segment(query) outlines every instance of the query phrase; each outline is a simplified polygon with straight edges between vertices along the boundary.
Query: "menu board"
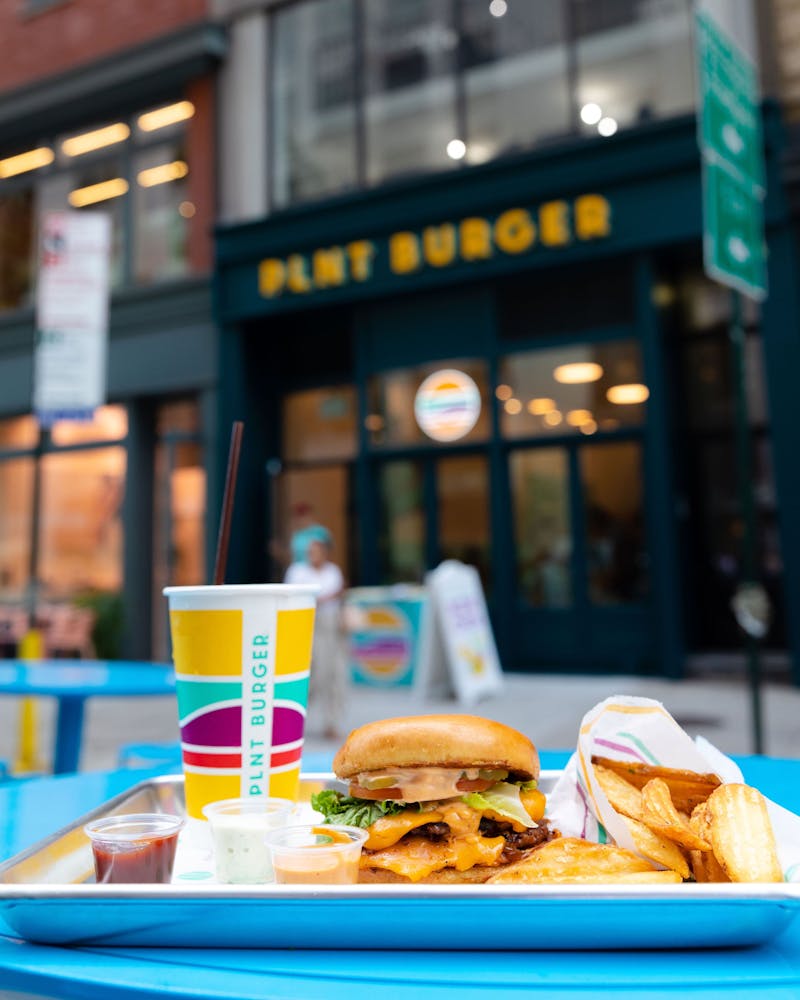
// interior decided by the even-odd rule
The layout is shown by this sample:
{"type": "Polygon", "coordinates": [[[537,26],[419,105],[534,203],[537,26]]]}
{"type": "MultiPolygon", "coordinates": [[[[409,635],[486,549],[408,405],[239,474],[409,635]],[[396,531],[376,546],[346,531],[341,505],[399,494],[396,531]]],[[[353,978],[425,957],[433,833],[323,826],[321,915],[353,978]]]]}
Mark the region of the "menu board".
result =
{"type": "Polygon", "coordinates": [[[456,560],[447,560],[427,575],[428,603],[421,639],[420,659],[415,687],[428,696],[453,692],[460,702],[468,704],[500,692],[503,687],[503,677],[482,585],[477,570],[456,560]]]}

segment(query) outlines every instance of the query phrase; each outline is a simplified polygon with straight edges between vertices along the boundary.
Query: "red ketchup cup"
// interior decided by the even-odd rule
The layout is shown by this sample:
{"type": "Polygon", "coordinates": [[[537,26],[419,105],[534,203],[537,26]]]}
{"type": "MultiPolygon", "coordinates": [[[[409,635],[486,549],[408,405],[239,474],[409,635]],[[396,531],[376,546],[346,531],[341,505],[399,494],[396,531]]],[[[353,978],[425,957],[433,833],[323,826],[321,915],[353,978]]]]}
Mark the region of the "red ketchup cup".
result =
{"type": "Polygon", "coordinates": [[[170,883],[179,833],[185,822],[183,818],[175,815],[154,813],[140,813],[105,817],[87,824],[84,829],[92,844],[96,879],[96,883],[170,883]]]}

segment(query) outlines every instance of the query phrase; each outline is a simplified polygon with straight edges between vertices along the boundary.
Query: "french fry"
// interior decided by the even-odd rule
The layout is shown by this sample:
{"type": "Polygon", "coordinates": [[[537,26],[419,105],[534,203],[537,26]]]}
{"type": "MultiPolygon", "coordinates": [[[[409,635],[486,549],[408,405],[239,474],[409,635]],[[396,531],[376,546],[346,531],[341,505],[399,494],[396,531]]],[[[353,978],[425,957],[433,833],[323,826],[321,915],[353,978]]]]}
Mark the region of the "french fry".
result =
{"type": "Polygon", "coordinates": [[[593,755],[592,762],[613,771],[641,790],[647,782],[654,778],[662,778],[668,785],[673,803],[678,810],[690,813],[695,806],[705,801],[714,789],[722,783],[716,775],[708,773],[696,773],[688,770],[668,768],[639,762],[621,761],[593,755]]]}
{"type": "Polygon", "coordinates": [[[783,874],[777,855],[776,843],[763,795],[755,788],[743,784],[731,783],[720,786],[709,796],[704,813],[699,815],[707,819],[713,852],[729,879],[734,882],[783,882],[783,874]]]}
{"type": "Polygon", "coordinates": [[[664,881],[660,877],[661,873],[654,869],[649,863],[628,850],[608,844],[598,844],[577,838],[556,838],[534,850],[526,857],[489,879],[489,883],[574,882],[618,882],[622,876],[658,876],[653,881],[664,881]]]}
{"type": "Polygon", "coordinates": [[[663,779],[655,778],[648,781],[641,792],[641,807],[640,818],[642,822],[657,834],[690,850],[711,851],[711,843],[694,831],[674,806],[667,783],[663,779]]]}
{"type": "Polygon", "coordinates": [[[635,819],[640,818],[642,809],[642,794],[640,790],[615,772],[601,765],[593,765],[596,777],[612,807],[617,812],[635,819]]]}
{"type": "Polygon", "coordinates": [[[703,851],[689,850],[689,858],[693,876],[698,883],[717,883],[730,881],[712,851],[703,851]]]}
{"type": "Polygon", "coordinates": [[[627,825],[638,851],[653,861],[679,873],[682,878],[689,878],[690,870],[686,858],[677,844],[660,836],[643,823],[637,820],[627,817],[622,817],[627,825]]]}

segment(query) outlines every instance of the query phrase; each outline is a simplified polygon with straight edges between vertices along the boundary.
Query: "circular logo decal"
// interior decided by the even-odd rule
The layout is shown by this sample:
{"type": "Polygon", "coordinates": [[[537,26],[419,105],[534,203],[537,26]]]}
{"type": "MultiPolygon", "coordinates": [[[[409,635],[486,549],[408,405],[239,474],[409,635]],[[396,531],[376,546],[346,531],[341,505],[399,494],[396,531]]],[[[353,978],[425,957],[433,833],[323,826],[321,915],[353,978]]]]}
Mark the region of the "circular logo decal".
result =
{"type": "Polygon", "coordinates": [[[415,400],[415,415],[418,425],[427,436],[436,441],[454,441],[468,434],[477,422],[481,407],[480,391],[472,378],[465,373],[454,369],[444,369],[436,372],[427,377],[419,387],[415,400]]]}

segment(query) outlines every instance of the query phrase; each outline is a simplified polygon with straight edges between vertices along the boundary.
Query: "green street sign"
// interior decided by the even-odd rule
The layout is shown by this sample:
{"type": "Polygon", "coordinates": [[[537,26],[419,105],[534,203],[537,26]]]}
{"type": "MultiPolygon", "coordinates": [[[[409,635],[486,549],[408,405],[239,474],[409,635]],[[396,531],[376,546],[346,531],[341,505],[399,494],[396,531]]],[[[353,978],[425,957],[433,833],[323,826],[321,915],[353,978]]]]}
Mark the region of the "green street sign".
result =
{"type": "Polygon", "coordinates": [[[697,57],[699,86],[698,141],[702,156],[703,180],[704,266],[708,276],[757,300],[763,299],[767,292],[762,203],[765,193],[765,183],[758,84],[755,66],[708,13],[699,10],[696,16],[697,57]]]}
{"type": "Polygon", "coordinates": [[[704,255],[705,271],[713,278],[757,300],[764,299],[767,289],[762,200],[749,184],[743,183],[718,163],[703,160],[704,255]]]}
{"type": "Polygon", "coordinates": [[[763,164],[758,82],[754,65],[723,33],[710,17],[701,13],[697,16],[698,65],[700,90],[699,142],[705,156],[724,165],[744,182],[763,192],[765,185],[763,164]]]}

